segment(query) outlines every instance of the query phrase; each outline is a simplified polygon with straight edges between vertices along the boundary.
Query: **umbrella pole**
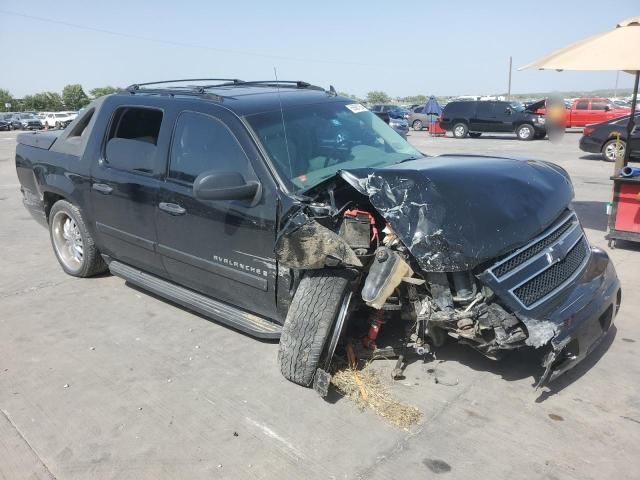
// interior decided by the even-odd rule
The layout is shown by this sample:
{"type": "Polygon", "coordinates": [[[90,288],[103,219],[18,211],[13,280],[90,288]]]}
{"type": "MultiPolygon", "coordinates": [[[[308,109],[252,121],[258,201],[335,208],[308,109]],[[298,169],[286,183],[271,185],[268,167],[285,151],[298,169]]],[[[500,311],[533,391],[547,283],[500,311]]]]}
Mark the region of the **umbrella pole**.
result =
{"type": "Polygon", "coordinates": [[[616,162],[614,176],[619,175],[620,170],[622,167],[627,165],[630,159],[631,149],[631,136],[635,123],[635,115],[637,103],[637,98],[640,75],[640,70],[635,72],[635,79],[633,92],[630,118],[627,127],[627,139],[624,157],[622,165],[619,165],[621,159],[616,159],[616,162]]]}

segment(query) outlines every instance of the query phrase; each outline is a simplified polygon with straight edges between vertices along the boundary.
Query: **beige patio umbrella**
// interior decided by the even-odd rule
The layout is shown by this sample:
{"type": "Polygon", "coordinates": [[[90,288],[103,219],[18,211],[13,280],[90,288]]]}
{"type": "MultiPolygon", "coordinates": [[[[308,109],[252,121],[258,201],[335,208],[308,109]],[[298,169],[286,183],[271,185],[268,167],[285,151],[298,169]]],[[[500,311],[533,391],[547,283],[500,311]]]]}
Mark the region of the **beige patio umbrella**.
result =
{"type": "MultiPolygon", "coordinates": [[[[634,126],[634,115],[636,108],[638,87],[640,76],[640,15],[623,21],[617,24],[615,29],[592,36],[555,51],[519,69],[537,68],[543,70],[617,70],[621,70],[635,75],[634,87],[632,100],[631,113],[627,129],[627,140],[634,126]]],[[[625,163],[629,160],[630,148],[625,148],[625,163]]]]}

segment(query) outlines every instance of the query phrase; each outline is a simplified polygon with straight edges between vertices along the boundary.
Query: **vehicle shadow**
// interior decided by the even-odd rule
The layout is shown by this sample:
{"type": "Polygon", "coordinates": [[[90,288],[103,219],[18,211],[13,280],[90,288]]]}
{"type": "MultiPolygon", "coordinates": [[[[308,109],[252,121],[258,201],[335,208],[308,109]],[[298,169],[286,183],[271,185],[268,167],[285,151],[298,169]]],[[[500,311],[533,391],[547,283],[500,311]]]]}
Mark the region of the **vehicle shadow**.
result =
{"type": "Polygon", "coordinates": [[[590,201],[575,201],[572,204],[576,213],[579,218],[581,223],[584,228],[607,232],[608,218],[606,212],[606,202],[590,201]]]}
{"type": "Polygon", "coordinates": [[[600,154],[588,154],[580,157],[578,158],[582,160],[599,161],[604,161],[603,156],[600,154]]]}

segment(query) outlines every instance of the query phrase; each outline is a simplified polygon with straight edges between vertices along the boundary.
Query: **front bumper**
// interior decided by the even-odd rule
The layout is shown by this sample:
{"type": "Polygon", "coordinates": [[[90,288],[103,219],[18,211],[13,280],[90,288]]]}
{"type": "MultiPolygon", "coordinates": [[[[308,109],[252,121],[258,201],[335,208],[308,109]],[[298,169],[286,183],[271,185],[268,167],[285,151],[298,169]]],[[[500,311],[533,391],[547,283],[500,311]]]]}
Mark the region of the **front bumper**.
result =
{"type": "Polygon", "coordinates": [[[555,304],[550,312],[546,314],[543,322],[549,322],[555,326],[556,332],[550,342],[551,347],[544,359],[543,364],[545,371],[537,386],[552,381],[575,366],[589,355],[605,337],[614,321],[621,301],[621,288],[615,269],[606,252],[597,248],[592,248],[589,260],[582,273],[562,296],[562,300],[555,304]]]}

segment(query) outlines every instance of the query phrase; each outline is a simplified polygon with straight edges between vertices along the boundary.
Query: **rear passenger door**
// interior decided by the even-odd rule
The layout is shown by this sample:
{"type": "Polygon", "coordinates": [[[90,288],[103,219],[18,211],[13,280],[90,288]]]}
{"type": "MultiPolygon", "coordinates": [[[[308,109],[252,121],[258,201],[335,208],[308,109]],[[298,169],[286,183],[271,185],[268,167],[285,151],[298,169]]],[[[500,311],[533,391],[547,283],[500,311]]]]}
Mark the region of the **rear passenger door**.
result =
{"type": "Polygon", "coordinates": [[[211,105],[202,105],[203,111],[184,110],[178,116],[175,124],[166,177],[157,200],[156,221],[158,236],[158,249],[168,273],[173,281],[212,297],[269,318],[277,318],[275,290],[277,269],[274,254],[276,219],[276,189],[255,145],[239,120],[225,109],[211,105]],[[258,201],[240,200],[203,201],[195,198],[193,192],[193,181],[204,172],[241,174],[245,181],[259,181],[263,189],[258,201]]]}
{"type": "Polygon", "coordinates": [[[475,102],[475,113],[471,116],[469,126],[469,131],[476,131],[480,132],[491,131],[492,120],[494,115],[493,104],[492,102],[475,102]]]}
{"type": "Polygon", "coordinates": [[[156,210],[158,190],[161,184],[159,174],[164,164],[170,132],[170,125],[163,121],[164,113],[161,109],[136,106],[122,106],[115,109],[110,121],[97,163],[92,166],[90,197],[99,238],[101,251],[123,262],[157,275],[166,275],[160,256],[155,251],[157,239],[154,219],[156,210]]]}
{"type": "Polygon", "coordinates": [[[581,100],[576,102],[575,108],[572,113],[572,127],[584,126],[590,118],[589,100],[581,100]]]}

